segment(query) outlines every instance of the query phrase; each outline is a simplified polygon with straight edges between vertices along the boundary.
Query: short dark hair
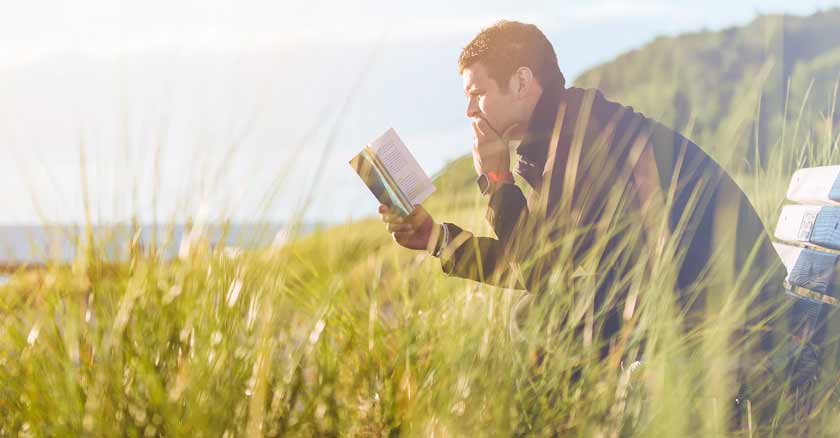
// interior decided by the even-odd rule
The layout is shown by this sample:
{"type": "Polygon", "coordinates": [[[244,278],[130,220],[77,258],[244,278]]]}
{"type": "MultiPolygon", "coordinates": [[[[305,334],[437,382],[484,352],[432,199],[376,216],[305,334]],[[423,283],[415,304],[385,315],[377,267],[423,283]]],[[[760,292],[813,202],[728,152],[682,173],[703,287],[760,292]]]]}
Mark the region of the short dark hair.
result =
{"type": "Polygon", "coordinates": [[[482,30],[461,51],[458,62],[459,74],[476,62],[480,62],[487,68],[489,76],[501,87],[505,87],[512,74],[522,66],[530,68],[540,85],[544,87],[553,82],[561,87],[565,87],[565,79],[559,68],[554,48],[545,35],[534,25],[513,21],[501,20],[482,30]]]}

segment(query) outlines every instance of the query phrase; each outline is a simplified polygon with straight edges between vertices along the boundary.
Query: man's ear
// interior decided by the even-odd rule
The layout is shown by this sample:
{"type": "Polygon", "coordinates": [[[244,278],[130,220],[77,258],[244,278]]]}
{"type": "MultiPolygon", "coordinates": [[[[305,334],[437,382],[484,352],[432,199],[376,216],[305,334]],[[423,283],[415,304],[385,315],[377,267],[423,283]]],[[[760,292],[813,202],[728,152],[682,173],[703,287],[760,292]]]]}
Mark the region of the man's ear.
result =
{"type": "Polygon", "coordinates": [[[509,89],[515,92],[520,97],[526,95],[533,87],[535,83],[535,79],[531,69],[523,66],[518,68],[511,77],[510,87],[509,89]]]}

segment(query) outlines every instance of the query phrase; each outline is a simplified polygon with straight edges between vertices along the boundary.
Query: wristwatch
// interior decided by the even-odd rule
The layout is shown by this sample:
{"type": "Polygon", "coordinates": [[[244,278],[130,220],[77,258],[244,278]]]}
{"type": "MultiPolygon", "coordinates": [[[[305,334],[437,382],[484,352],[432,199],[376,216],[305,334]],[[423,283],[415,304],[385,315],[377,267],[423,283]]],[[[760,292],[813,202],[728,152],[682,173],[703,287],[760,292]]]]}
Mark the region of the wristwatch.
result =
{"type": "Polygon", "coordinates": [[[482,173],[475,179],[483,196],[492,192],[498,185],[513,182],[513,176],[510,171],[494,172],[490,172],[482,173]]]}

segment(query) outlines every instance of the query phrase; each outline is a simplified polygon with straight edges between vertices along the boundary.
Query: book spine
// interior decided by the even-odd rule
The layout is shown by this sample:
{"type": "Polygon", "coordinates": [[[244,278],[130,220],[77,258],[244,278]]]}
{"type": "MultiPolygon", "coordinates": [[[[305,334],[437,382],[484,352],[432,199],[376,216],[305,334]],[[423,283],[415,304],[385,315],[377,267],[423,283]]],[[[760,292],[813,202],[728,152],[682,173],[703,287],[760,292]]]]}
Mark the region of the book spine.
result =
{"type": "Polygon", "coordinates": [[[408,216],[414,208],[410,201],[402,191],[390,173],[379,158],[375,151],[369,146],[365,146],[364,150],[368,155],[370,159],[374,164],[379,172],[385,179],[390,189],[392,189],[401,205],[399,206],[408,216]]]}

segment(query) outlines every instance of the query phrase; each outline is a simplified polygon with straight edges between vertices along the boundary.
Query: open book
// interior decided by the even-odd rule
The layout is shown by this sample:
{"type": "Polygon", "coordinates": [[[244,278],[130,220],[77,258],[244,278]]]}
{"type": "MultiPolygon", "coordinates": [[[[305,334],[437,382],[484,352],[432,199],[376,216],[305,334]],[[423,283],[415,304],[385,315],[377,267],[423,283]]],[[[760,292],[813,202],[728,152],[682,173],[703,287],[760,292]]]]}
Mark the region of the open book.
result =
{"type": "Polygon", "coordinates": [[[399,213],[405,216],[409,215],[415,206],[421,203],[435,191],[435,187],[429,177],[423,170],[397,134],[394,129],[390,128],[382,135],[363,148],[361,152],[350,160],[350,164],[380,203],[396,208],[399,213]]]}

